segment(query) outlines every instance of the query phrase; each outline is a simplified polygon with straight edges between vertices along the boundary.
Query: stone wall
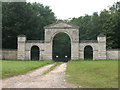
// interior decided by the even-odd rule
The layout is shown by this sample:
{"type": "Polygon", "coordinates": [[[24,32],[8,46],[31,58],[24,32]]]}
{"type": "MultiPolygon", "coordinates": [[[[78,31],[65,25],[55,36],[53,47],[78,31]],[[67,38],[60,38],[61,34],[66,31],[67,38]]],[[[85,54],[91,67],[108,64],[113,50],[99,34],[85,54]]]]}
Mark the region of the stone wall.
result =
{"type": "Polygon", "coordinates": [[[43,53],[47,56],[46,59],[52,59],[52,44],[54,36],[58,34],[59,33],[64,33],[68,35],[70,37],[71,41],[71,59],[74,60],[79,59],[79,27],[74,25],[72,25],[61,21],[47,26],[45,28],[44,26],[45,30],[45,45],[46,45],[45,49],[45,53],[43,53]]]}
{"type": "Polygon", "coordinates": [[[25,48],[26,40],[26,36],[24,35],[19,35],[18,38],[18,47],[17,45],[18,54],[17,52],[18,56],[17,54],[17,59],[21,60],[25,60],[25,54],[26,56],[25,52],[25,48]]]}
{"type": "Polygon", "coordinates": [[[100,34],[100,36],[99,34],[97,38],[98,44],[98,59],[101,60],[106,60],[106,36],[104,34],[100,34]]]}
{"type": "Polygon", "coordinates": [[[107,57],[108,61],[110,59],[120,59],[120,50],[116,49],[110,49],[112,50],[107,50],[107,57]]]}
{"type": "Polygon", "coordinates": [[[17,57],[17,59],[24,60],[31,60],[31,48],[32,46],[36,46],[39,47],[40,55],[39,53],[40,58],[38,59],[43,60],[52,60],[52,44],[54,36],[61,32],[66,34],[70,37],[71,41],[71,60],[84,59],[84,48],[87,46],[91,46],[93,50],[93,60],[97,60],[114,59],[120,59],[120,56],[118,54],[120,51],[118,50],[110,50],[106,51],[106,36],[104,34],[100,34],[97,38],[97,40],[80,40],[79,42],[79,27],[71,24],[69,24],[65,22],[60,21],[60,22],[55,23],[44,27],[45,31],[45,39],[44,41],[36,40],[27,40],[27,37],[24,35],[19,35],[18,38],[18,53],[16,54],[17,50],[16,52],[12,51],[11,53],[9,52],[5,52],[8,54],[4,54],[4,57],[9,57],[9,59],[14,58],[16,55],[17,57]]]}
{"type": "Polygon", "coordinates": [[[84,40],[80,42],[79,47],[79,59],[80,59],[84,60],[84,48],[87,46],[91,46],[93,50],[93,60],[98,60],[99,59],[98,56],[98,45],[97,40],[84,40]]]}
{"type": "MultiPolygon", "coordinates": [[[[6,49],[1,51],[0,49],[0,52],[2,52],[2,60],[17,60],[17,50],[15,49],[6,49]]],[[[115,59],[120,59],[120,50],[116,49],[110,49],[112,50],[107,50],[107,60],[109,60],[112,59],[110,60],[115,59]]]]}
{"type": "Polygon", "coordinates": [[[31,49],[33,46],[37,46],[39,49],[39,54],[40,54],[39,56],[39,60],[44,60],[43,54],[44,56],[44,50],[45,46],[44,41],[36,40],[27,40],[25,45],[25,49],[26,53],[25,52],[26,56],[25,54],[25,60],[31,60],[31,49]]]}
{"type": "Polygon", "coordinates": [[[15,49],[4,49],[6,50],[2,50],[2,60],[17,60],[17,50],[15,49]]]}

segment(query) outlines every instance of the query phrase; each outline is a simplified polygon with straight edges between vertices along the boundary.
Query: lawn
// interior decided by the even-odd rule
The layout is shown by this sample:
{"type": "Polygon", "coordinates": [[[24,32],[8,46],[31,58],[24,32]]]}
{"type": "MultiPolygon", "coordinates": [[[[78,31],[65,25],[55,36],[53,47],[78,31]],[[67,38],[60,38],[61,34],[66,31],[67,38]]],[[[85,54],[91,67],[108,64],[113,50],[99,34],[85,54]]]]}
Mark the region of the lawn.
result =
{"type": "Polygon", "coordinates": [[[15,75],[22,74],[27,72],[41,67],[46,65],[54,63],[55,62],[51,60],[37,61],[15,61],[1,60],[0,62],[2,62],[2,77],[0,78],[3,78],[15,75]]]}
{"type": "Polygon", "coordinates": [[[66,74],[66,78],[67,82],[73,83],[74,84],[78,86],[98,88],[118,88],[118,60],[103,60],[99,61],[101,60],[93,61],[82,61],[78,60],[80,61],[72,61],[68,62],[67,67],[66,74]]]}

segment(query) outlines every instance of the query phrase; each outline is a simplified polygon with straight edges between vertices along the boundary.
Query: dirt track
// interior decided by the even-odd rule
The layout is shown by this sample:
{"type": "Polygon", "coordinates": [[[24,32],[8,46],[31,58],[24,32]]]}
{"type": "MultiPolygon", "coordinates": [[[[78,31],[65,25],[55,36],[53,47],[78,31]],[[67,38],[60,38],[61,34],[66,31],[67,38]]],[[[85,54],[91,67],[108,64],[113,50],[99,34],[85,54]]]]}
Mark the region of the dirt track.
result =
{"type": "Polygon", "coordinates": [[[51,65],[45,66],[43,67],[28,73],[24,74],[25,75],[20,75],[4,79],[3,81],[2,79],[2,88],[70,88],[74,87],[73,85],[69,84],[65,81],[65,76],[64,72],[66,69],[67,63],[64,63],[58,66],[52,71],[46,74],[47,75],[42,75],[43,71],[44,72],[52,66],[53,66],[53,64],[51,65]]]}

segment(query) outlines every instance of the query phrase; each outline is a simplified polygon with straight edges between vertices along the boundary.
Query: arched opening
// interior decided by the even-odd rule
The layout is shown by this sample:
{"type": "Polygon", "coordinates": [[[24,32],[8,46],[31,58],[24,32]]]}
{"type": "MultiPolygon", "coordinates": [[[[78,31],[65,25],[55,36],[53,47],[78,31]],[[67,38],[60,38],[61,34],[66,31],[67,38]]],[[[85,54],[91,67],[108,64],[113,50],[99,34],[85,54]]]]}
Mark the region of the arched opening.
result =
{"type": "Polygon", "coordinates": [[[90,46],[86,46],[84,49],[84,60],[93,60],[93,48],[90,46]]]}
{"type": "Polygon", "coordinates": [[[71,59],[71,40],[69,36],[65,33],[59,32],[61,33],[56,34],[53,39],[52,53],[52,59],[56,61],[62,61],[66,62],[71,59]]]}
{"type": "Polygon", "coordinates": [[[37,46],[32,46],[31,51],[31,60],[39,60],[39,47],[37,46]]]}

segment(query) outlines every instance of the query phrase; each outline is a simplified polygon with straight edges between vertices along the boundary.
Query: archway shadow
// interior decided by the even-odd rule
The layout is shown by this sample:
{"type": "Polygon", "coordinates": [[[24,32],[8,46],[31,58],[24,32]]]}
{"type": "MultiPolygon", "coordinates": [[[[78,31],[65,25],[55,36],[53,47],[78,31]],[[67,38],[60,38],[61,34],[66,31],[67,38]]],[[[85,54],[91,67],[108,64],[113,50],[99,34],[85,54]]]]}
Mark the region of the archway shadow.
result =
{"type": "Polygon", "coordinates": [[[65,33],[61,32],[59,33],[58,33],[54,36],[53,40],[53,44],[52,48],[53,46],[52,51],[52,59],[57,62],[68,62],[71,58],[71,41],[70,37],[65,33]]]}
{"type": "Polygon", "coordinates": [[[40,51],[38,46],[32,46],[31,49],[31,60],[34,61],[38,61],[39,59],[39,55],[40,51]]]}
{"type": "Polygon", "coordinates": [[[84,50],[84,60],[93,60],[93,48],[89,45],[85,47],[84,50]]]}

